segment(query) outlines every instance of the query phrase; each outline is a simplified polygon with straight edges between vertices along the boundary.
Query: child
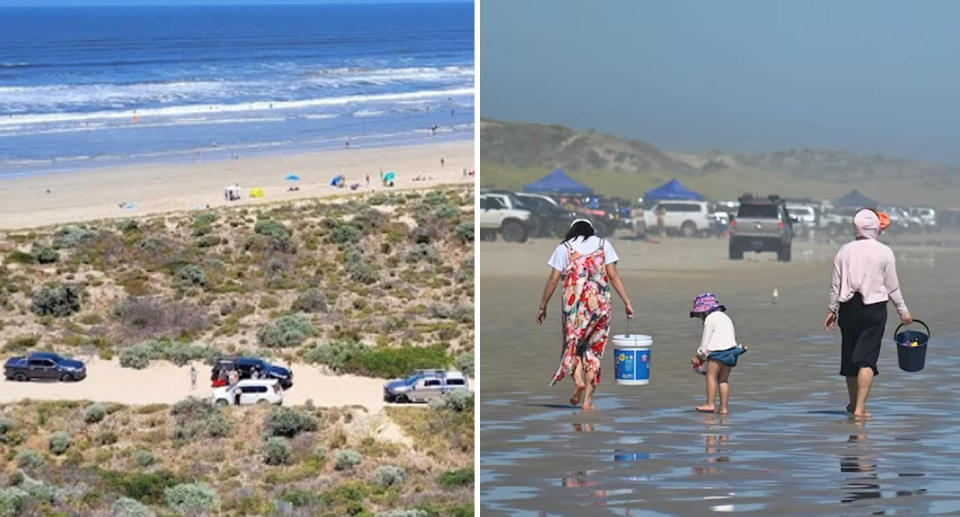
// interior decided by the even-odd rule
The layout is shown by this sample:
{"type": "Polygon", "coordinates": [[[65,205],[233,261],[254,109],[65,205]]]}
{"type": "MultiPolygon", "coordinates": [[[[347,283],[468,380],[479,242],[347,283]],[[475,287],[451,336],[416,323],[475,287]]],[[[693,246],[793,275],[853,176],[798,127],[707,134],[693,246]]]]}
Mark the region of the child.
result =
{"type": "Polygon", "coordinates": [[[737,357],[747,351],[746,347],[737,344],[733,322],[725,313],[726,307],[719,303],[715,294],[702,293],[695,300],[689,316],[703,320],[703,334],[700,346],[692,359],[695,370],[706,375],[707,404],[696,406],[697,411],[713,413],[715,409],[714,402],[719,388],[720,400],[719,414],[727,414],[730,390],[728,381],[731,368],[737,365],[737,357]]]}

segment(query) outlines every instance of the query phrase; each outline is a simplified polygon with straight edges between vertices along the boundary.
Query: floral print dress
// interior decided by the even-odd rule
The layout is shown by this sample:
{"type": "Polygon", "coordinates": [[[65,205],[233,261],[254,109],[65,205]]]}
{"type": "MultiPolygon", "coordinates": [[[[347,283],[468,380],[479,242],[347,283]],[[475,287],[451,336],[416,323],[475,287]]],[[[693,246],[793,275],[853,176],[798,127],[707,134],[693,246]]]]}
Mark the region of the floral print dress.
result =
{"type": "Polygon", "coordinates": [[[569,254],[569,264],[563,274],[563,353],[560,366],[549,384],[554,385],[567,374],[572,375],[577,365],[582,361],[586,362],[584,371],[591,370],[596,371],[592,383],[595,387],[600,381],[600,369],[604,350],[608,339],[611,314],[611,297],[609,284],[605,269],[604,243],[602,240],[597,250],[587,255],[579,254],[569,243],[565,243],[569,254]]]}

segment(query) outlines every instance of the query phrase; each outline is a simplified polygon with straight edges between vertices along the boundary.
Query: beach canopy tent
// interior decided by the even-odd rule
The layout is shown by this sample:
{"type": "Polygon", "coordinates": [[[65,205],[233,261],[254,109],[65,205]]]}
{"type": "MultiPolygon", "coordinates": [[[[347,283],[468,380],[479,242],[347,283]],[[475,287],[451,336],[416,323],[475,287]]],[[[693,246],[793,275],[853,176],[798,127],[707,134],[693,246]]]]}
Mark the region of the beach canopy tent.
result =
{"type": "Polygon", "coordinates": [[[263,198],[264,196],[264,192],[263,188],[257,187],[250,189],[250,197],[255,198],[263,198]]]}
{"type": "Polygon", "coordinates": [[[298,175],[294,174],[290,174],[286,176],[285,179],[289,181],[298,181],[301,179],[298,175]]]}
{"type": "Polygon", "coordinates": [[[849,193],[841,197],[834,201],[834,205],[838,207],[875,207],[881,204],[877,201],[869,198],[862,194],[857,190],[854,190],[849,193]]]}
{"type": "Polygon", "coordinates": [[[342,175],[336,175],[331,181],[330,185],[336,187],[340,187],[344,185],[345,181],[345,177],[342,175]]]}
{"type": "Polygon", "coordinates": [[[527,185],[523,188],[523,192],[534,193],[573,194],[593,194],[593,189],[576,181],[570,177],[562,170],[558,168],[551,173],[537,181],[527,185]]]}
{"type": "Polygon", "coordinates": [[[397,174],[396,172],[392,171],[390,171],[385,174],[383,178],[384,181],[395,181],[397,174]]]}
{"type": "Polygon", "coordinates": [[[644,204],[650,207],[658,201],[667,200],[692,200],[703,201],[705,198],[700,194],[687,188],[675,178],[655,189],[646,192],[643,196],[644,204]]]}

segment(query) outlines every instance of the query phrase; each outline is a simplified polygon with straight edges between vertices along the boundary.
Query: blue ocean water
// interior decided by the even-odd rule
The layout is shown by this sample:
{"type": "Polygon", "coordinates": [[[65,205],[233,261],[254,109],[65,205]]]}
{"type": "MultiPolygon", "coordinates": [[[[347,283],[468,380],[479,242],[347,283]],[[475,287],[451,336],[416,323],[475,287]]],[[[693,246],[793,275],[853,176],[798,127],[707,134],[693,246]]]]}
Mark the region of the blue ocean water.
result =
{"type": "Polygon", "coordinates": [[[190,7],[18,8],[0,9],[0,159],[0,176],[136,161],[222,158],[293,149],[315,149],[424,143],[443,138],[473,138],[474,43],[472,3],[450,4],[190,7]]]}

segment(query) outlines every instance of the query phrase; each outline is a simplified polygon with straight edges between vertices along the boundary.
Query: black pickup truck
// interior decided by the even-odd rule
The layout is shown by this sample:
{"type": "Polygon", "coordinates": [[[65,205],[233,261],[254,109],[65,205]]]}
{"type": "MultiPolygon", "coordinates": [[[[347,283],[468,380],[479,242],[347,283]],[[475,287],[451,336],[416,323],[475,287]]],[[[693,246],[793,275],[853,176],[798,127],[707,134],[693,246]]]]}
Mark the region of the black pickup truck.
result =
{"type": "Polygon", "coordinates": [[[87,373],[84,363],[80,361],[66,358],[53,353],[35,353],[25,357],[12,357],[5,362],[4,373],[6,379],[20,381],[41,380],[78,381],[84,379],[87,373]]]}

